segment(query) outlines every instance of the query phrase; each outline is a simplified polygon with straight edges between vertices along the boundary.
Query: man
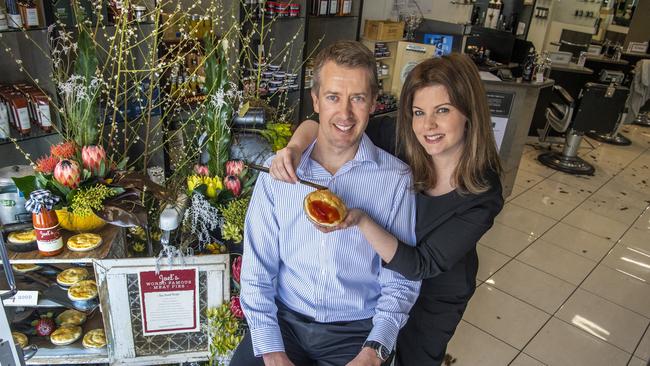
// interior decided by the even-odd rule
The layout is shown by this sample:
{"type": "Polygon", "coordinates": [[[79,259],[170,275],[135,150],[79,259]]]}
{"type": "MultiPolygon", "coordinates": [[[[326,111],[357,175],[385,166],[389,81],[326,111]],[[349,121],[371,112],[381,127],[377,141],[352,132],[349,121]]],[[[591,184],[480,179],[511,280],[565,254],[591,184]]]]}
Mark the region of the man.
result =
{"type": "MultiPolygon", "coordinates": [[[[261,174],[258,179],[246,218],[243,263],[241,277],[241,302],[250,330],[236,351],[231,362],[233,366],[264,365],[268,366],[285,365],[380,365],[394,347],[398,331],[405,323],[410,309],[417,297],[420,283],[407,280],[397,273],[382,268],[381,260],[357,229],[347,229],[327,233],[319,231],[308,220],[303,210],[303,198],[314,189],[300,184],[293,185],[273,180],[268,174],[261,174]]],[[[315,112],[319,114],[320,122],[317,139],[304,153],[297,169],[298,175],[305,179],[327,186],[349,206],[361,208],[404,242],[414,243],[414,197],[411,189],[411,177],[407,166],[384,151],[375,147],[364,133],[378,91],[374,58],[370,51],[358,42],[341,41],[322,50],[316,57],[314,83],[311,93],[315,112]]]]}

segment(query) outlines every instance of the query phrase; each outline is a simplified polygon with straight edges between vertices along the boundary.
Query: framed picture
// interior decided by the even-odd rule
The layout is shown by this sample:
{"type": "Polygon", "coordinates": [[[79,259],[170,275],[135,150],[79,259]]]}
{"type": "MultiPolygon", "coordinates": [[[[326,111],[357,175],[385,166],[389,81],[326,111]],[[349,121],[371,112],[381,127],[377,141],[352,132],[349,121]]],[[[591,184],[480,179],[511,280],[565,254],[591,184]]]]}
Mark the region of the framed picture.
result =
{"type": "Polygon", "coordinates": [[[100,305],[104,319],[110,365],[153,365],[207,360],[209,355],[210,331],[206,314],[209,308],[217,307],[230,298],[229,255],[208,255],[187,258],[181,263],[177,258],[172,266],[164,258],[157,269],[155,258],[141,258],[98,260],[94,262],[97,286],[103,300],[100,305]]]}

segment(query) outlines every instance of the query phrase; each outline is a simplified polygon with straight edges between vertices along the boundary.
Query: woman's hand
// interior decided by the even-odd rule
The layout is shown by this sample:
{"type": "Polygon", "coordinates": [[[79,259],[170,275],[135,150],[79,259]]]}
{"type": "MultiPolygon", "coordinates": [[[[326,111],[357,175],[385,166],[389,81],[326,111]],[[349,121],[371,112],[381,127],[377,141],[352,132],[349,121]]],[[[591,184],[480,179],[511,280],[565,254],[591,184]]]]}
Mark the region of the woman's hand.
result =
{"type": "Polygon", "coordinates": [[[291,146],[286,146],[286,147],[277,151],[275,156],[271,162],[270,173],[274,179],[294,184],[298,181],[298,179],[295,170],[300,161],[302,152],[291,146]]]}
{"type": "Polygon", "coordinates": [[[322,232],[327,233],[338,230],[346,229],[351,227],[358,226],[364,219],[368,218],[367,214],[363,211],[355,208],[356,209],[350,209],[347,214],[344,220],[338,225],[334,227],[326,227],[318,225],[315,225],[318,230],[322,232]]]}

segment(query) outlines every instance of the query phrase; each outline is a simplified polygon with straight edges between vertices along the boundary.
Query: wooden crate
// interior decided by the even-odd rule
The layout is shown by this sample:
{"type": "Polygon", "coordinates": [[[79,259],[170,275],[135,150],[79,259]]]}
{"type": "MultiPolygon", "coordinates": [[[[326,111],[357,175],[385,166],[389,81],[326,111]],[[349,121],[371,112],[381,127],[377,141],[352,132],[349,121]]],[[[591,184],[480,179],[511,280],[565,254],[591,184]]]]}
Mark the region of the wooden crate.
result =
{"type": "Polygon", "coordinates": [[[364,30],[364,37],[368,39],[377,40],[382,40],[386,41],[402,39],[404,31],[404,22],[396,22],[385,20],[366,20],[364,30]]]}

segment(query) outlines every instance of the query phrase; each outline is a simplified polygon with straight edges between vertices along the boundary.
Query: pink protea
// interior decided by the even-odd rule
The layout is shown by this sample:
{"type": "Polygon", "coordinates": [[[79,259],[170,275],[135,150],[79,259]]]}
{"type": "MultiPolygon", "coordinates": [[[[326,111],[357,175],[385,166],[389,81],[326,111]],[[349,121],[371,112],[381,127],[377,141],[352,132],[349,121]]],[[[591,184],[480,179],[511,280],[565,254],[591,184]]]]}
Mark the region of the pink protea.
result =
{"type": "Polygon", "coordinates": [[[242,310],[239,296],[233,296],[231,299],[230,306],[230,310],[235,317],[239,319],[243,319],[244,317],[243,310],[242,310]]]}
{"type": "Polygon", "coordinates": [[[226,175],[239,177],[245,167],[244,162],[241,160],[229,160],[231,161],[227,161],[225,166],[226,170],[226,175]]]}
{"type": "Polygon", "coordinates": [[[240,283],[240,279],[242,264],[242,256],[238,255],[233,261],[232,266],[232,276],[235,282],[240,283]]]}
{"type": "Polygon", "coordinates": [[[54,177],[56,181],[65,186],[69,188],[73,189],[77,188],[80,182],[81,175],[81,171],[79,165],[75,161],[64,159],[59,162],[56,166],[54,170],[54,177]]]}
{"type": "Polygon", "coordinates": [[[84,146],[82,149],[82,160],[84,168],[91,172],[93,175],[98,176],[100,173],[102,166],[105,166],[106,162],[106,152],[102,146],[94,145],[89,146],[84,146]]]}
{"type": "Polygon", "coordinates": [[[197,165],[194,165],[194,171],[197,175],[204,176],[209,176],[209,171],[208,166],[199,164],[195,164],[197,165]]]}
{"type": "Polygon", "coordinates": [[[224,180],[224,186],[233,193],[234,196],[239,196],[241,192],[241,183],[238,177],[232,175],[228,175],[224,180]]]}

